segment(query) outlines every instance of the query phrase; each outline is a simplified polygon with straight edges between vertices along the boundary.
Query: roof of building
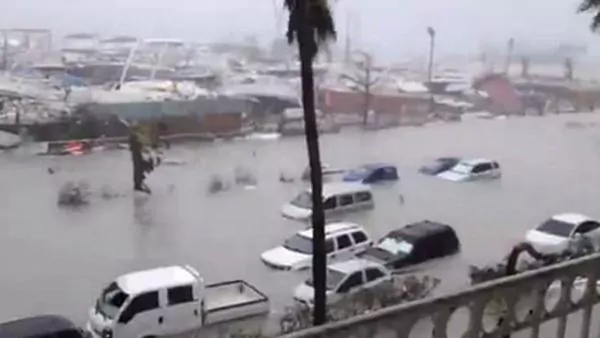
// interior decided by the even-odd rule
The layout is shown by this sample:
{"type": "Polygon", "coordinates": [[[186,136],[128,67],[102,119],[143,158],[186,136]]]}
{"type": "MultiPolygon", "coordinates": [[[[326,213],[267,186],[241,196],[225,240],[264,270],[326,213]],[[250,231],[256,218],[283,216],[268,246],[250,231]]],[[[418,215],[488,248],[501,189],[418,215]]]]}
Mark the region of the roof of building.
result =
{"type": "Polygon", "coordinates": [[[345,274],[349,274],[353,272],[366,269],[371,267],[382,268],[382,265],[378,263],[364,259],[353,259],[337,263],[331,264],[327,268],[341,272],[345,274]]]}
{"type": "MultiPolygon", "coordinates": [[[[339,222],[335,223],[330,223],[325,226],[325,231],[326,237],[337,233],[350,231],[353,230],[361,230],[362,226],[354,223],[346,222],[339,222]]],[[[313,228],[304,230],[299,233],[302,237],[313,238],[313,228]]]]}
{"type": "Polygon", "coordinates": [[[33,317],[19,319],[0,324],[0,338],[31,337],[41,337],[52,336],[58,332],[77,329],[77,327],[69,320],[63,317],[55,315],[42,315],[33,317]]]}
{"type": "Polygon", "coordinates": [[[120,288],[125,292],[131,295],[160,289],[183,285],[192,284],[198,281],[199,277],[195,271],[191,267],[183,266],[171,266],[167,267],[162,267],[125,274],[117,278],[116,281],[120,288]]]}

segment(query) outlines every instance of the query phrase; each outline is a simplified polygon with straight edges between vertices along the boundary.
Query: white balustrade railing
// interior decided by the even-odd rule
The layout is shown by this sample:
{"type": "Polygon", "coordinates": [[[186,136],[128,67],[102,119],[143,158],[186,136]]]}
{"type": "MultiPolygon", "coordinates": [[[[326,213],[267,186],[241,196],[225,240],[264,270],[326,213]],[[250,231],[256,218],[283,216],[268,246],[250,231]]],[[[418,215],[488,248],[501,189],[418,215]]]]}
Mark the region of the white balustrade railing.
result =
{"type": "Polygon", "coordinates": [[[600,314],[593,315],[594,305],[600,302],[600,287],[596,286],[600,275],[600,253],[589,256],[477,285],[458,292],[391,307],[345,320],[308,329],[285,336],[286,338],[317,337],[362,338],[380,337],[411,338],[419,337],[444,338],[530,337],[535,338],[586,338],[590,337],[593,316],[596,322],[600,322],[600,314]]]}

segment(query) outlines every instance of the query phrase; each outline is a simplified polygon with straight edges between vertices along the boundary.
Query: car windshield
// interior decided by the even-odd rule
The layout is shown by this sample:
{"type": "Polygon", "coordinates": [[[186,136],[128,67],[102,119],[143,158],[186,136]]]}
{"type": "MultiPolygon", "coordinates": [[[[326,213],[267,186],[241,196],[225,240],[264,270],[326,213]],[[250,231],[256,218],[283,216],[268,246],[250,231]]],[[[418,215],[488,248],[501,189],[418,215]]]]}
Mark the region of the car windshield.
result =
{"type": "Polygon", "coordinates": [[[451,171],[462,174],[471,174],[472,170],[473,167],[471,165],[464,163],[459,163],[451,169],[451,171]]]}
{"type": "Polygon", "coordinates": [[[538,231],[562,237],[569,237],[573,229],[574,225],[564,222],[553,219],[549,219],[537,228],[538,231]]]}
{"type": "Polygon", "coordinates": [[[380,241],[377,246],[380,249],[388,252],[394,255],[402,254],[405,255],[409,254],[413,249],[413,244],[401,238],[397,238],[387,237],[380,241]]]}
{"type": "Polygon", "coordinates": [[[102,294],[96,303],[96,311],[106,318],[110,319],[114,319],[117,315],[120,309],[129,296],[123,291],[119,287],[114,281],[102,292],[102,294]]]}
{"type": "Polygon", "coordinates": [[[297,234],[292,237],[288,239],[284,242],[283,247],[291,251],[298,252],[304,254],[312,254],[312,240],[306,237],[297,234]]]}
{"type": "MultiPolygon", "coordinates": [[[[347,275],[339,271],[331,269],[327,269],[326,276],[326,289],[329,290],[334,290],[345,278],[346,276],[347,275]]],[[[306,282],[306,284],[312,287],[314,286],[313,278],[309,278],[306,282]]]]}
{"type": "Polygon", "coordinates": [[[312,208],[312,198],[311,193],[307,192],[309,191],[305,191],[301,193],[290,203],[293,205],[301,208],[310,209],[312,208]]]}

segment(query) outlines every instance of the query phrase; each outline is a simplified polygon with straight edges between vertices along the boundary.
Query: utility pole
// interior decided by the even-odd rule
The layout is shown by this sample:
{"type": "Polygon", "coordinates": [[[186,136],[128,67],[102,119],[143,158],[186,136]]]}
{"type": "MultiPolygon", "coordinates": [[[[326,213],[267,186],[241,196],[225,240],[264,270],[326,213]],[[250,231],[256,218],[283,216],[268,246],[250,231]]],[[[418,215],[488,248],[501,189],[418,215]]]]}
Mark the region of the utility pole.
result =
{"type": "Polygon", "coordinates": [[[8,62],[9,44],[8,40],[7,31],[3,29],[3,48],[2,65],[2,69],[5,71],[9,70],[8,69],[8,62]]]}
{"type": "Polygon", "coordinates": [[[433,27],[430,26],[426,29],[430,39],[429,57],[428,70],[428,78],[429,90],[431,94],[430,98],[429,109],[429,113],[433,113],[435,103],[434,99],[434,95],[431,89],[431,85],[433,78],[433,67],[435,48],[435,42],[436,32],[433,27]]]}
{"type": "Polygon", "coordinates": [[[510,38],[508,41],[507,46],[507,51],[506,56],[504,73],[508,76],[509,74],[513,51],[515,42],[514,38],[510,38]]]}
{"type": "Polygon", "coordinates": [[[430,38],[429,58],[428,67],[428,82],[431,83],[433,78],[433,64],[434,60],[435,44],[435,40],[436,32],[431,26],[427,28],[427,32],[430,38]]]}

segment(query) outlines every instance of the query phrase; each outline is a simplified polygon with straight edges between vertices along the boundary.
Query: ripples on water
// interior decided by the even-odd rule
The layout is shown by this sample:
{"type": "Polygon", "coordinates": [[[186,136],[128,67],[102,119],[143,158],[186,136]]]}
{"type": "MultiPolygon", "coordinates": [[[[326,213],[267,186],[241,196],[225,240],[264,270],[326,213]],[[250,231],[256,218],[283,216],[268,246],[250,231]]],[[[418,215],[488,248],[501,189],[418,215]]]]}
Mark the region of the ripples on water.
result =
{"type": "MultiPolygon", "coordinates": [[[[0,320],[39,313],[60,313],[83,323],[87,310],[100,290],[112,277],[132,270],[166,264],[190,264],[197,267],[209,282],[237,278],[244,278],[269,293],[277,310],[290,301],[292,290],[308,273],[273,272],[261,264],[259,254],[305,226],[279,217],[279,207],[298,192],[304,183],[282,184],[279,180],[281,172],[299,177],[307,162],[303,137],[271,141],[226,142],[175,147],[169,153],[170,157],[185,160],[185,165],[159,167],[147,180],[154,194],[147,198],[134,198],[131,192],[131,171],[128,151],[98,153],[86,156],[56,158],[6,154],[0,157],[1,214],[0,259],[3,272],[0,281],[0,320]],[[87,180],[94,189],[107,189],[125,196],[109,199],[95,198],[89,207],[63,210],[56,205],[57,191],[64,182],[73,179],[87,180]],[[211,176],[217,174],[234,182],[234,169],[242,166],[257,177],[257,188],[250,191],[237,186],[214,195],[207,195],[206,186],[211,176]],[[48,166],[56,169],[54,176],[47,173],[48,166]]],[[[512,244],[524,236],[525,231],[552,214],[565,211],[576,211],[600,218],[597,206],[600,194],[597,183],[600,175],[600,128],[589,124],[600,120],[597,115],[583,114],[535,118],[521,118],[502,121],[471,121],[467,123],[396,129],[365,133],[345,131],[341,134],[322,136],[323,161],[337,167],[349,167],[368,162],[391,162],[398,166],[402,180],[395,185],[375,187],[376,210],[347,218],[365,225],[374,237],[382,236],[393,228],[424,219],[438,220],[455,226],[464,245],[460,256],[438,263],[434,274],[443,277],[446,290],[466,284],[466,268],[468,263],[484,263],[504,256],[512,244]],[[425,160],[447,155],[495,158],[503,167],[503,178],[497,181],[459,184],[422,176],[416,170],[425,160]],[[585,126],[574,128],[566,125],[569,120],[585,126]],[[404,196],[404,204],[400,203],[399,194],[404,196]]]]}

